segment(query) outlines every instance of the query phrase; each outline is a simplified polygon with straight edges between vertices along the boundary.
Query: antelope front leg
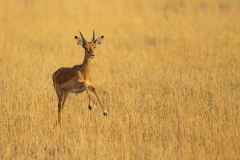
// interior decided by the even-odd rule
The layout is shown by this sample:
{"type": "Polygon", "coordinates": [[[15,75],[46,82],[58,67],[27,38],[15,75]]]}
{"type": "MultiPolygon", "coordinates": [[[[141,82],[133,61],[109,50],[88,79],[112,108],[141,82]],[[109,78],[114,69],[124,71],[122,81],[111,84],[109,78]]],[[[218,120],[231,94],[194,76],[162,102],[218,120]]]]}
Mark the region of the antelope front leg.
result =
{"type": "Polygon", "coordinates": [[[96,88],[91,85],[88,86],[88,87],[90,91],[94,92],[94,93],[96,96],[100,104],[101,109],[102,109],[104,117],[105,116],[107,116],[107,111],[105,109],[103,104],[100,99],[96,88]]]}
{"type": "Polygon", "coordinates": [[[92,108],[92,97],[89,93],[88,85],[84,80],[83,84],[85,88],[88,95],[89,101],[88,107],[90,111],[92,108]]]}

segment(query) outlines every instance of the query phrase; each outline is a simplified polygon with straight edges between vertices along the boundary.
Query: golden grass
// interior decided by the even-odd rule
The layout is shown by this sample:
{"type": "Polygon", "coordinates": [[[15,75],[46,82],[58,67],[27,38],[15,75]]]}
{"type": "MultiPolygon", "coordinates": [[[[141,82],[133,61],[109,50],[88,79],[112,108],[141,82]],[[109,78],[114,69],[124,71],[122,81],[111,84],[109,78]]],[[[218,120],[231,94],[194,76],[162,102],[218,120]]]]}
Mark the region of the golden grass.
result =
{"type": "Polygon", "coordinates": [[[240,94],[240,23],[239,19],[240,3],[236,1],[220,0],[202,1],[198,0],[190,1],[167,0],[163,1],[153,0],[148,2],[144,0],[120,1],[51,1],[19,1],[15,0],[7,1],[1,0],[0,11],[0,77],[0,159],[172,159],[240,159],[240,118],[239,114],[240,94]],[[87,94],[83,93],[76,96],[72,93],[68,98],[63,113],[63,129],[53,126],[57,118],[57,98],[53,89],[51,75],[58,68],[64,66],[71,66],[82,63],[84,53],[83,49],[76,44],[74,38],[81,30],[87,40],[91,39],[93,28],[97,37],[104,35],[103,43],[96,48],[96,55],[92,67],[93,81],[109,111],[109,117],[104,117],[98,104],[95,99],[93,110],[89,111],[87,105],[87,94]]]}

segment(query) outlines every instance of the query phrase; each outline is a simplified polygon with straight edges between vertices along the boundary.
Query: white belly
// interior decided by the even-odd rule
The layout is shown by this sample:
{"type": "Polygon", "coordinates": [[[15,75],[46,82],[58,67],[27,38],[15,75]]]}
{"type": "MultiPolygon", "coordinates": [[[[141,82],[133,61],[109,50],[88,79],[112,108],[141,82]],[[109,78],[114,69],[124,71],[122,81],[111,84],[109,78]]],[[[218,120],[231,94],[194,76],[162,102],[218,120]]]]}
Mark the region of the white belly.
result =
{"type": "Polygon", "coordinates": [[[75,93],[80,93],[84,91],[85,89],[85,87],[83,87],[79,89],[68,90],[68,92],[75,93]]]}
{"type": "Polygon", "coordinates": [[[68,81],[62,84],[61,87],[65,90],[72,93],[80,93],[84,91],[85,89],[84,85],[76,80],[73,79],[73,80],[68,81]]]}

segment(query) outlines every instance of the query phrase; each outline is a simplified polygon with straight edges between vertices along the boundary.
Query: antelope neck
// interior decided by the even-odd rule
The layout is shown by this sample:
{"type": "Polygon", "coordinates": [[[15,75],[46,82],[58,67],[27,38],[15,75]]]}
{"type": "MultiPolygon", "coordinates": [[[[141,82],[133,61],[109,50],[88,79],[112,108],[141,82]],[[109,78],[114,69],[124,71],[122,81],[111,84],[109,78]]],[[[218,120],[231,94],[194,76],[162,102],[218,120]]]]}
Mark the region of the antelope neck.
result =
{"type": "Polygon", "coordinates": [[[83,73],[84,71],[85,75],[89,75],[90,74],[91,64],[91,58],[88,58],[88,54],[86,50],[85,52],[85,56],[83,62],[83,73]]]}

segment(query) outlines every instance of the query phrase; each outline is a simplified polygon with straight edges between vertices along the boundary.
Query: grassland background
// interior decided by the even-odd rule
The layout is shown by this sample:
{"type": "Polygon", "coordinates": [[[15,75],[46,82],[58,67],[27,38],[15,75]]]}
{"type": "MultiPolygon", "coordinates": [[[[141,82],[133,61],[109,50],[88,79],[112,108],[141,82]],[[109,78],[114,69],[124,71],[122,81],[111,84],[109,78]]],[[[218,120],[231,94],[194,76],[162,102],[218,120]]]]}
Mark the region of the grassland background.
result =
{"type": "Polygon", "coordinates": [[[117,0],[93,1],[81,0],[58,1],[36,0],[30,1],[8,0],[0,0],[0,159],[240,159],[240,119],[239,115],[240,91],[240,1],[234,0],[161,0],[133,0],[125,1],[117,0]],[[103,43],[97,47],[92,69],[93,81],[109,111],[109,117],[104,117],[96,100],[92,112],[87,109],[87,94],[83,93],[76,96],[72,93],[68,98],[63,113],[63,123],[62,130],[54,126],[57,116],[57,98],[53,89],[51,75],[58,68],[64,66],[71,66],[82,63],[84,55],[83,49],[76,44],[74,37],[81,31],[87,40],[91,40],[93,28],[97,37],[104,35],[103,43]]]}

